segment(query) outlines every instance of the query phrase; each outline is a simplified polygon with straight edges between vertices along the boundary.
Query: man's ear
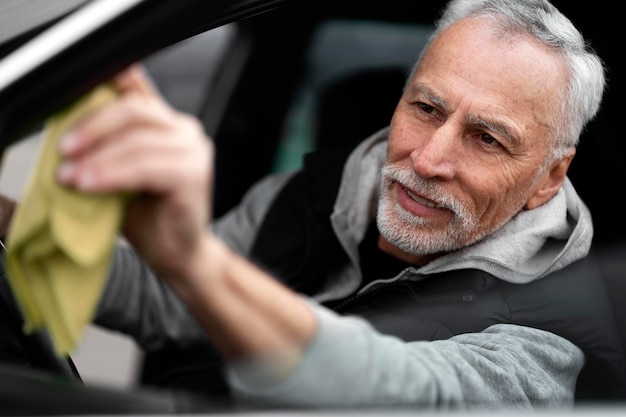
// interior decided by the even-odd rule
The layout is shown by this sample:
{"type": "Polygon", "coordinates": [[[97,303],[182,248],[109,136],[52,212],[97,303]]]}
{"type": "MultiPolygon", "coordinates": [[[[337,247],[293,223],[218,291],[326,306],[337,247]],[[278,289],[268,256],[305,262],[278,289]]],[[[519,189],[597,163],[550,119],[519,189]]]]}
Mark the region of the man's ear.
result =
{"type": "Polygon", "coordinates": [[[536,186],[535,192],[530,196],[525,206],[528,210],[536,208],[544,204],[552,198],[558,191],[564,181],[571,162],[575,154],[575,148],[569,155],[554,163],[548,171],[544,173],[541,179],[536,186]]]}

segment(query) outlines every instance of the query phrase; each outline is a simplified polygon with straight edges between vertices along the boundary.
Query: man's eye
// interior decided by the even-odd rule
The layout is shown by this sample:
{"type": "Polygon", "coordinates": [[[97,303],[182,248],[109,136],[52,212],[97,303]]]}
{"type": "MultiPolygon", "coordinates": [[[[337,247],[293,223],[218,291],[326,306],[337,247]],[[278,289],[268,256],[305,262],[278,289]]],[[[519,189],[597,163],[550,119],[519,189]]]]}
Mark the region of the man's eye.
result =
{"type": "Polygon", "coordinates": [[[488,145],[498,145],[499,143],[494,137],[486,133],[482,133],[480,136],[481,141],[488,145]]]}
{"type": "Polygon", "coordinates": [[[429,114],[433,113],[435,109],[434,107],[422,102],[418,103],[418,104],[422,111],[429,114]]]}
{"type": "Polygon", "coordinates": [[[428,115],[427,117],[431,118],[435,117],[435,120],[441,121],[443,118],[441,112],[434,107],[430,105],[423,102],[418,102],[417,105],[419,109],[419,111],[423,114],[428,115]]]}

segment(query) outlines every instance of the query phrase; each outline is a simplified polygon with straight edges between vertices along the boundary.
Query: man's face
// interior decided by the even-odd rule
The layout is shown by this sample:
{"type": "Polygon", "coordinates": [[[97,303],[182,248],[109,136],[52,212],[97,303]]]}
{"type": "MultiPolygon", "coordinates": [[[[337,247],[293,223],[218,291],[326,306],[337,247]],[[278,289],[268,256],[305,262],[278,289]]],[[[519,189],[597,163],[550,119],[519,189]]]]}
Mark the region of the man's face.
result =
{"type": "Polygon", "coordinates": [[[378,220],[380,231],[386,240],[406,254],[415,255],[415,262],[419,263],[420,256],[443,253],[472,244],[500,227],[525,206],[532,208],[548,199],[537,199],[547,175],[537,175],[548,155],[549,117],[553,113],[560,89],[565,84],[564,65],[554,53],[528,39],[503,40],[489,32],[486,21],[464,20],[450,26],[429,48],[400,100],[391,122],[386,165],[384,169],[378,220]]]}

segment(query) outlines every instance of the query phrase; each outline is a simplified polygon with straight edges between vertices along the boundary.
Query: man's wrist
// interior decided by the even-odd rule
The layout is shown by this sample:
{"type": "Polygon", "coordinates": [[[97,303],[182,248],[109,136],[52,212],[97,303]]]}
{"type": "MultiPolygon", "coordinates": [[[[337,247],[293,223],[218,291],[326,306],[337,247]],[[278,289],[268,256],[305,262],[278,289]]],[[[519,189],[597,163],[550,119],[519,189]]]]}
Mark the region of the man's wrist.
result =
{"type": "Polygon", "coordinates": [[[208,232],[196,246],[195,250],[186,257],[185,263],[180,263],[181,269],[164,274],[169,284],[182,299],[189,300],[196,297],[204,291],[206,285],[214,286],[217,280],[221,280],[224,275],[224,270],[232,257],[232,253],[228,247],[215,236],[208,232]]]}

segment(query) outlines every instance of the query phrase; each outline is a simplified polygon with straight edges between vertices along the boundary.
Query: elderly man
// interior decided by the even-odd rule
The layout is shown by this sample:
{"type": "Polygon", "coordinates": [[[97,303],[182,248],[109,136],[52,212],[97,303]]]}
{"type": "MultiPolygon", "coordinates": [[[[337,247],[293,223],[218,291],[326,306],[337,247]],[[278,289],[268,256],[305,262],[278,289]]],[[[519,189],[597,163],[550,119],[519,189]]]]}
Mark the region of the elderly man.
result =
{"type": "Polygon", "coordinates": [[[545,0],[453,0],[447,5],[431,39],[410,75],[389,127],[374,134],[343,159],[311,155],[300,172],[276,175],[259,182],[233,211],[213,223],[210,213],[213,149],[197,121],[168,107],[136,66],[114,79],[120,99],[85,118],[62,140],[61,151],[65,160],[58,173],[59,183],[90,193],[125,191],[134,193],[123,230],[131,245],[118,247],[96,323],[130,333],[145,349],[157,349],[170,342],[182,347],[214,346],[224,362],[205,373],[222,375],[234,397],[266,404],[306,406],[489,406],[534,407],[571,405],[575,399],[602,393],[608,396],[622,394],[621,355],[611,336],[602,288],[585,263],[593,232],[590,214],[566,176],[581,131],[599,108],[605,83],[603,65],[568,19],[545,0]]]}

